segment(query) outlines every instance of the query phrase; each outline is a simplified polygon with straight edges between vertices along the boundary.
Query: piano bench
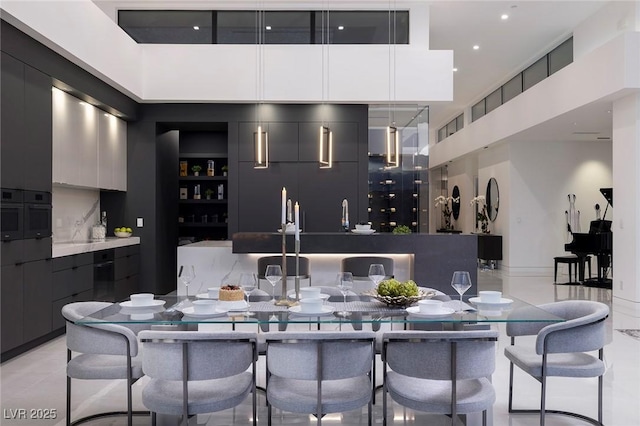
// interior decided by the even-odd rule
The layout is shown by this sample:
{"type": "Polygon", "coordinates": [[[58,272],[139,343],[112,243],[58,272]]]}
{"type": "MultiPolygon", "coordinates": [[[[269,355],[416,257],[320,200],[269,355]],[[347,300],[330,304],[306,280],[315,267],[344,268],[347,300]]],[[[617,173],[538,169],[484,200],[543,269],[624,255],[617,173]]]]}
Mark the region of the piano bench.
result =
{"type": "MultiPolygon", "coordinates": [[[[589,279],[591,276],[591,256],[579,256],[575,255],[558,256],[554,258],[554,283],[557,282],[557,271],[559,263],[568,264],[569,278],[569,283],[575,282],[572,279],[572,266],[574,269],[573,277],[575,277],[576,281],[580,278],[584,279],[584,277],[579,277],[579,268],[582,268],[582,271],[584,271],[584,263],[588,268],[589,279]],[[581,261],[584,262],[583,265],[579,265],[581,261]]],[[[583,273],[580,275],[584,275],[583,273]]]]}

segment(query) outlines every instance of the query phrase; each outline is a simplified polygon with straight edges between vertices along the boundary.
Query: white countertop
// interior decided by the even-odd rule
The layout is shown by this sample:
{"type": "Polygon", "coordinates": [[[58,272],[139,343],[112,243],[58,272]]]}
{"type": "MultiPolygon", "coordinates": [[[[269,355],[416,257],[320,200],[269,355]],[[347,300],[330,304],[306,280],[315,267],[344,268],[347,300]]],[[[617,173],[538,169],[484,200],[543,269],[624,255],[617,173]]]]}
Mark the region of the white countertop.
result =
{"type": "Polygon", "coordinates": [[[101,250],[128,246],[133,245],[140,244],[140,237],[130,237],[126,238],[110,237],[103,241],[62,242],[54,242],[52,245],[52,257],[54,258],[77,254],[92,252],[101,250]]]}
{"type": "Polygon", "coordinates": [[[199,242],[183,245],[177,248],[192,248],[213,247],[232,247],[232,240],[205,240],[199,242]]]}

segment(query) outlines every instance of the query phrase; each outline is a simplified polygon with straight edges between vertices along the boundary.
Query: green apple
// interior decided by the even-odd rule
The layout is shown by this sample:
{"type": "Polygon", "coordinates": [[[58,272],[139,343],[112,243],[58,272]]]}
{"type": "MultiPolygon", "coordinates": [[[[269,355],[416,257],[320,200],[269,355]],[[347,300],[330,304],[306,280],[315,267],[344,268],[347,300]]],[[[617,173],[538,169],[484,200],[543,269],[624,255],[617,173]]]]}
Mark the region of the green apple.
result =
{"type": "Polygon", "coordinates": [[[114,232],[121,232],[121,228],[116,228],[115,227],[114,232]]]}
{"type": "Polygon", "coordinates": [[[132,229],[128,227],[126,228],[126,232],[131,233],[132,233],[132,229]]]}

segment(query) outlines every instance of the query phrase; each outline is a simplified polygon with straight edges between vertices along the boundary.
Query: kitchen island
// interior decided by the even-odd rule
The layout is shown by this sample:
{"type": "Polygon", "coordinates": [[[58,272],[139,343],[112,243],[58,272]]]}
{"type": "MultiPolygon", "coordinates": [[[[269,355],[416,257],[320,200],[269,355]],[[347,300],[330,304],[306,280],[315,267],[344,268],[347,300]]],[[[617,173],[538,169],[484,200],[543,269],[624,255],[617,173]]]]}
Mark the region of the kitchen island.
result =
{"type": "MultiPolygon", "coordinates": [[[[466,293],[477,294],[477,234],[419,234],[397,235],[389,233],[376,233],[369,235],[346,233],[301,233],[300,254],[311,258],[313,263],[313,254],[336,257],[338,268],[340,259],[344,257],[363,255],[408,255],[410,259],[409,276],[421,286],[435,288],[448,294],[454,293],[449,283],[453,272],[457,270],[470,271],[473,287],[466,293]]],[[[243,232],[232,235],[232,252],[239,254],[280,254],[282,245],[282,235],[278,233],[243,232]]],[[[286,246],[287,254],[294,254],[294,235],[286,235],[286,246]]],[[[396,277],[400,279],[406,278],[396,273],[396,277]]]]}

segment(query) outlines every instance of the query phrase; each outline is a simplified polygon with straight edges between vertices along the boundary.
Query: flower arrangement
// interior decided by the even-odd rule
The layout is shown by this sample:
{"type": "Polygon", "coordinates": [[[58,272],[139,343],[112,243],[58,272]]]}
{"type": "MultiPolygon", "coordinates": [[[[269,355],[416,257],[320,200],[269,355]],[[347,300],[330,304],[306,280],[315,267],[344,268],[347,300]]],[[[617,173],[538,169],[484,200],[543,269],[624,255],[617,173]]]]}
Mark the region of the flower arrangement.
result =
{"type": "Polygon", "coordinates": [[[481,226],[481,231],[486,234],[490,233],[489,227],[489,223],[487,210],[486,199],[484,195],[479,195],[471,200],[470,205],[478,204],[478,210],[476,216],[476,222],[480,222],[481,226]]]}
{"type": "Polygon", "coordinates": [[[460,197],[454,198],[450,196],[446,197],[442,195],[435,198],[435,207],[442,205],[442,211],[445,223],[444,229],[448,230],[453,228],[451,223],[451,219],[452,211],[450,203],[459,203],[460,197]]]}

